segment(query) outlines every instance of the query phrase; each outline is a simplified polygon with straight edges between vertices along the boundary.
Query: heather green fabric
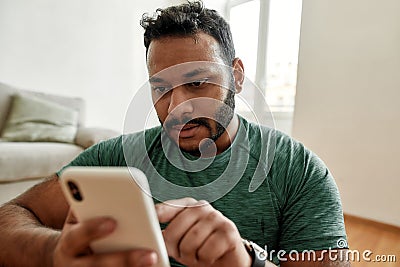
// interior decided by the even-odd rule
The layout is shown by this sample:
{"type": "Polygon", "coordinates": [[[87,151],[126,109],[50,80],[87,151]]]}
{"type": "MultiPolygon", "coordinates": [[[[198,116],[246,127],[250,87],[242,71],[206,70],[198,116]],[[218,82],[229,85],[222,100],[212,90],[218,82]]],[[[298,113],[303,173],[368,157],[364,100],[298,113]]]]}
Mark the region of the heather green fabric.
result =
{"type": "Polygon", "coordinates": [[[78,111],[61,105],[57,103],[42,99],[27,95],[18,94],[13,96],[11,108],[5,127],[0,138],[5,141],[14,141],[31,142],[36,141],[73,143],[77,131],[78,119],[78,111]]]}
{"type": "MultiPolygon", "coordinates": [[[[244,167],[245,171],[236,186],[228,193],[210,204],[235,223],[243,238],[251,240],[266,248],[271,252],[282,250],[287,251],[320,250],[338,247],[338,240],[346,240],[342,209],[338,189],[330,172],[319,158],[300,143],[281,132],[262,127],[260,131],[258,126],[240,118],[240,125],[238,133],[231,147],[222,153],[216,156],[212,164],[203,171],[195,172],[183,171],[173,165],[166,158],[161,146],[161,126],[146,130],[145,138],[141,132],[109,140],[93,146],[84,152],[68,165],[83,166],[124,166],[128,165],[136,167],[144,171],[150,181],[157,176],[152,167],[153,165],[158,173],[171,182],[184,186],[192,187],[207,184],[218,178],[222,173],[228,164],[232,154],[237,153],[239,157],[234,164],[239,169],[244,167]],[[265,181],[253,192],[249,192],[249,186],[254,174],[261,175],[255,171],[260,162],[266,166],[272,165],[268,173],[264,174],[265,181]],[[276,146],[275,153],[272,158],[265,155],[263,148],[274,144],[262,141],[262,133],[274,132],[276,146]],[[235,148],[242,146],[243,141],[248,141],[251,148],[243,153],[235,148]],[[123,151],[127,154],[135,156],[126,160],[123,151]],[[147,152],[142,150],[141,145],[144,141],[147,152]],[[147,154],[150,158],[151,164],[145,160],[147,154]],[[122,140],[128,146],[122,147],[122,140]]],[[[153,194],[162,188],[152,187],[153,194]]],[[[172,259],[172,266],[181,266],[175,263],[172,259]]],[[[278,264],[278,258],[274,257],[274,262],[278,264]]],[[[194,157],[186,154],[185,157],[194,157]]]]}

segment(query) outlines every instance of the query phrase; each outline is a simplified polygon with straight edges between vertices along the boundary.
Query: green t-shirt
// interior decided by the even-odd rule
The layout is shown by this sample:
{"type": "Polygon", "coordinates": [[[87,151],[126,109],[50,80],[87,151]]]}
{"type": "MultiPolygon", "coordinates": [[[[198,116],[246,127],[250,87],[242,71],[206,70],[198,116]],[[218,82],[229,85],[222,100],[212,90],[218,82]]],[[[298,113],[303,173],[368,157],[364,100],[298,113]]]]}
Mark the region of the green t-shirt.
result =
{"type": "Polygon", "coordinates": [[[230,148],[211,159],[198,158],[186,153],[180,153],[176,146],[165,137],[161,126],[101,142],[87,149],[67,166],[131,166],[142,170],[148,178],[151,190],[156,202],[188,196],[208,200],[214,208],[218,210],[235,223],[242,237],[253,241],[270,251],[274,250],[273,261],[278,264],[277,251],[289,251],[317,250],[338,248],[338,241],[346,239],[340,196],[332,175],[320,159],[300,143],[278,131],[251,123],[240,117],[240,124],[238,132],[230,148]],[[248,188],[253,180],[255,187],[248,188]]]}

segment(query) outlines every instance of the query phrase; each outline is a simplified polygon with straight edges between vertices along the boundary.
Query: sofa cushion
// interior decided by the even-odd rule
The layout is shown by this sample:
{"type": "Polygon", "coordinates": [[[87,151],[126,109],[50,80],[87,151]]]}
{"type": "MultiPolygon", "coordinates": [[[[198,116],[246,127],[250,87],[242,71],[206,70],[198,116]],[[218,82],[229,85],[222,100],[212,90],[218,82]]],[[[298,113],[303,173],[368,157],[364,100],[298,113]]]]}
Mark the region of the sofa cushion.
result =
{"type": "Polygon", "coordinates": [[[0,82],[0,133],[3,128],[11,106],[12,96],[17,93],[22,93],[28,95],[34,96],[39,98],[55,102],[64,106],[77,110],[79,113],[79,120],[78,125],[83,127],[85,120],[85,103],[83,99],[78,97],[70,97],[57,95],[46,93],[25,90],[0,82]]]}
{"type": "Polygon", "coordinates": [[[57,143],[37,142],[33,143],[17,142],[0,142],[0,182],[7,182],[24,179],[39,178],[48,176],[54,173],[70,162],[74,158],[84,150],[76,145],[64,143],[57,143]]]}
{"type": "Polygon", "coordinates": [[[77,131],[78,117],[78,111],[61,105],[57,103],[34,97],[29,95],[18,94],[13,96],[12,106],[7,119],[6,124],[1,135],[1,139],[8,141],[25,141],[23,142],[36,141],[63,142],[71,143],[73,142],[77,131]]]}
{"type": "Polygon", "coordinates": [[[120,135],[118,132],[110,129],[101,128],[83,127],[79,127],[75,139],[75,144],[76,144],[84,148],[87,148],[103,140],[106,140],[120,135]]]}
{"type": "Polygon", "coordinates": [[[15,88],[9,86],[2,83],[0,83],[0,134],[3,127],[4,125],[10,109],[11,103],[11,99],[12,95],[16,93],[18,89],[13,89],[15,88]]]}

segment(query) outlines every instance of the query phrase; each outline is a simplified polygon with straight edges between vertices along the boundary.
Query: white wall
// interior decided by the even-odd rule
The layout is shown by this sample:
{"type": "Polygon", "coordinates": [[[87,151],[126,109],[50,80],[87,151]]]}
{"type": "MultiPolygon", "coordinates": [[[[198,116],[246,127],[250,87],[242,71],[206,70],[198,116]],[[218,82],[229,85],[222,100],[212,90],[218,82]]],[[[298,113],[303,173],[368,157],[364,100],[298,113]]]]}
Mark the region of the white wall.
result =
{"type": "MultiPolygon", "coordinates": [[[[148,12],[152,14],[156,8],[184,2],[179,0],[154,0],[148,1],[112,0],[0,0],[0,81],[15,86],[37,91],[49,92],[62,95],[83,97],[87,104],[87,126],[100,126],[122,131],[126,110],[134,94],[144,83],[147,79],[143,41],[143,30],[138,23],[143,13],[148,12]]],[[[205,0],[205,6],[222,10],[225,0],[205,0]]]]}
{"type": "Polygon", "coordinates": [[[345,212],[364,217],[400,226],[400,163],[400,103],[400,0],[334,0],[304,0],[301,34],[298,80],[293,130],[293,135],[302,141],[321,156],[333,172],[341,192],[345,212]]]}
{"type": "Polygon", "coordinates": [[[139,24],[142,13],[147,12],[153,12],[157,7],[165,2],[161,0],[143,1],[119,0],[57,0],[0,0],[0,81],[28,89],[66,95],[83,97],[87,102],[87,126],[103,126],[121,131],[126,109],[134,93],[145,81],[147,77],[143,43],[143,31],[139,24]]]}

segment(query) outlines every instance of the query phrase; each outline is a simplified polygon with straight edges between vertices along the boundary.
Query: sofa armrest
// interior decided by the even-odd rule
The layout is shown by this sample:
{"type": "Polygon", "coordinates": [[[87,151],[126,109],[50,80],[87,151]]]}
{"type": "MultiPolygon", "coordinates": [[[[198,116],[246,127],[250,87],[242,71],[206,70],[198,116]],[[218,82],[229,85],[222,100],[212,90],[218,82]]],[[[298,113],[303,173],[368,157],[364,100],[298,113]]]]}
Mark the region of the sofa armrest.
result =
{"type": "Polygon", "coordinates": [[[84,148],[85,149],[103,140],[109,139],[117,136],[120,135],[117,131],[112,130],[103,128],[95,128],[79,127],[75,138],[75,144],[84,148]]]}

